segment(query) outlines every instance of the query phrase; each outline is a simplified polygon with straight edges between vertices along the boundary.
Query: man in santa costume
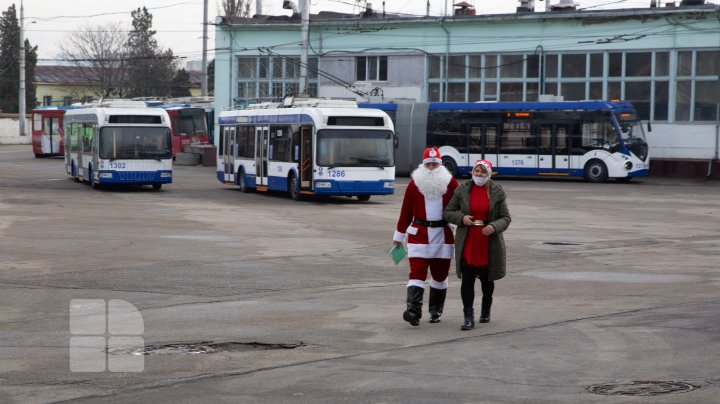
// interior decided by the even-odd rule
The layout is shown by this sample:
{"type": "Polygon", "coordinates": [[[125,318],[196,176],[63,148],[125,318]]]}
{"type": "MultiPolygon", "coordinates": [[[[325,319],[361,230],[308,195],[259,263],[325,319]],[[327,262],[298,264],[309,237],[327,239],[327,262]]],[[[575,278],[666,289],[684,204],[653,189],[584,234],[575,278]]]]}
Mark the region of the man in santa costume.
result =
{"type": "Polygon", "coordinates": [[[407,307],[402,319],[417,327],[422,314],[422,304],[428,267],[431,273],[429,300],[430,323],[438,323],[443,310],[448,284],[448,273],[454,250],[454,238],[451,230],[443,219],[443,212],[458,185],[457,181],[442,164],[442,158],[438,148],[428,148],[424,151],[422,164],[411,174],[412,179],[407,187],[393,240],[396,245],[401,246],[407,234],[408,239],[407,244],[410,269],[407,287],[407,307]]]}

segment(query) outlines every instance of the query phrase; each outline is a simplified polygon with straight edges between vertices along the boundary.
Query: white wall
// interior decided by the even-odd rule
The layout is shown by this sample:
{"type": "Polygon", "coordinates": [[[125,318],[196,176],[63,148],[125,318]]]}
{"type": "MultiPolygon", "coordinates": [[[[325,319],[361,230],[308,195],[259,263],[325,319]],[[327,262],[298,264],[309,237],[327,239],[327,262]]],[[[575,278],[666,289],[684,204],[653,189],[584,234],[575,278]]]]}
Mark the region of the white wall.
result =
{"type": "Polygon", "coordinates": [[[716,148],[716,128],[714,124],[709,124],[705,125],[696,123],[684,125],[676,123],[674,124],[659,124],[652,123],[652,132],[646,133],[648,140],[650,158],[699,159],[711,159],[715,158],[716,148]]]}
{"type": "Polygon", "coordinates": [[[30,119],[26,118],[25,128],[26,136],[19,136],[19,120],[17,115],[7,114],[3,114],[0,118],[0,145],[8,145],[31,144],[31,123],[30,119]]]}

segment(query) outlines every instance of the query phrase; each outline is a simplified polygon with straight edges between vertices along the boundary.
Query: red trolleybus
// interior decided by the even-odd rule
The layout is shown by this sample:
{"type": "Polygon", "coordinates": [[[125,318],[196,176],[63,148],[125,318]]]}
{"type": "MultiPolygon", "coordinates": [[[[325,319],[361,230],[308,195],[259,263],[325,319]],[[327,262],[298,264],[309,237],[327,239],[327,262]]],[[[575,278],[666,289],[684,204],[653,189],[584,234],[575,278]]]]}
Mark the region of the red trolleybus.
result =
{"type": "Polygon", "coordinates": [[[34,155],[38,158],[50,156],[60,156],[64,155],[63,116],[66,110],[74,108],[72,107],[41,107],[32,110],[32,147],[34,155]]]}
{"type": "Polygon", "coordinates": [[[205,108],[199,107],[195,107],[185,104],[181,105],[162,105],[158,107],[166,110],[169,116],[172,129],[172,155],[175,156],[177,152],[183,152],[184,146],[191,145],[209,144],[209,138],[206,113],[205,108]]]}

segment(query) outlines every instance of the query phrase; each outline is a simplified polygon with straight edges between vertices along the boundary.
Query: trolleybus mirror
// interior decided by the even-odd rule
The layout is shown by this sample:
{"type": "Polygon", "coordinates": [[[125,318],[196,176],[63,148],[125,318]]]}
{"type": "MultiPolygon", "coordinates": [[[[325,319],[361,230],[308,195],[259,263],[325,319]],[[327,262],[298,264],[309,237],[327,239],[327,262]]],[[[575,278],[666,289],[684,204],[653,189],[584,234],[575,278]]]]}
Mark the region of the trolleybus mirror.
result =
{"type": "Polygon", "coordinates": [[[648,132],[651,132],[652,130],[651,122],[649,120],[647,123],[647,128],[648,132]]]}

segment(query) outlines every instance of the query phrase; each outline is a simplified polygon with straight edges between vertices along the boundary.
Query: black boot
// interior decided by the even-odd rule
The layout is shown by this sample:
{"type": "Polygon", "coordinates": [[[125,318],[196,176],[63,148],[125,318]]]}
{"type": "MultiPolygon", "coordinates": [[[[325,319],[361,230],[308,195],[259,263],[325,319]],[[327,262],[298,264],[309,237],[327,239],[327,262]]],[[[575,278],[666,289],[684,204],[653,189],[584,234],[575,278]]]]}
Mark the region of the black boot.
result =
{"type": "Polygon", "coordinates": [[[416,286],[409,286],[407,289],[407,310],[403,313],[403,317],[404,321],[408,322],[414,326],[419,326],[419,321],[422,315],[422,304],[424,289],[420,287],[416,286]]]}
{"type": "Polygon", "coordinates": [[[430,287],[429,298],[429,308],[430,318],[429,323],[436,323],[440,322],[440,318],[442,314],[444,306],[446,295],[447,289],[438,289],[430,287]]]}
{"type": "Polygon", "coordinates": [[[493,300],[492,297],[487,298],[483,297],[482,301],[481,310],[481,314],[479,320],[480,323],[486,323],[490,322],[490,315],[492,303],[493,300]]]}
{"type": "Polygon", "coordinates": [[[474,328],[474,309],[472,308],[465,308],[463,309],[464,315],[464,323],[461,327],[461,330],[470,330],[474,328]]]}

